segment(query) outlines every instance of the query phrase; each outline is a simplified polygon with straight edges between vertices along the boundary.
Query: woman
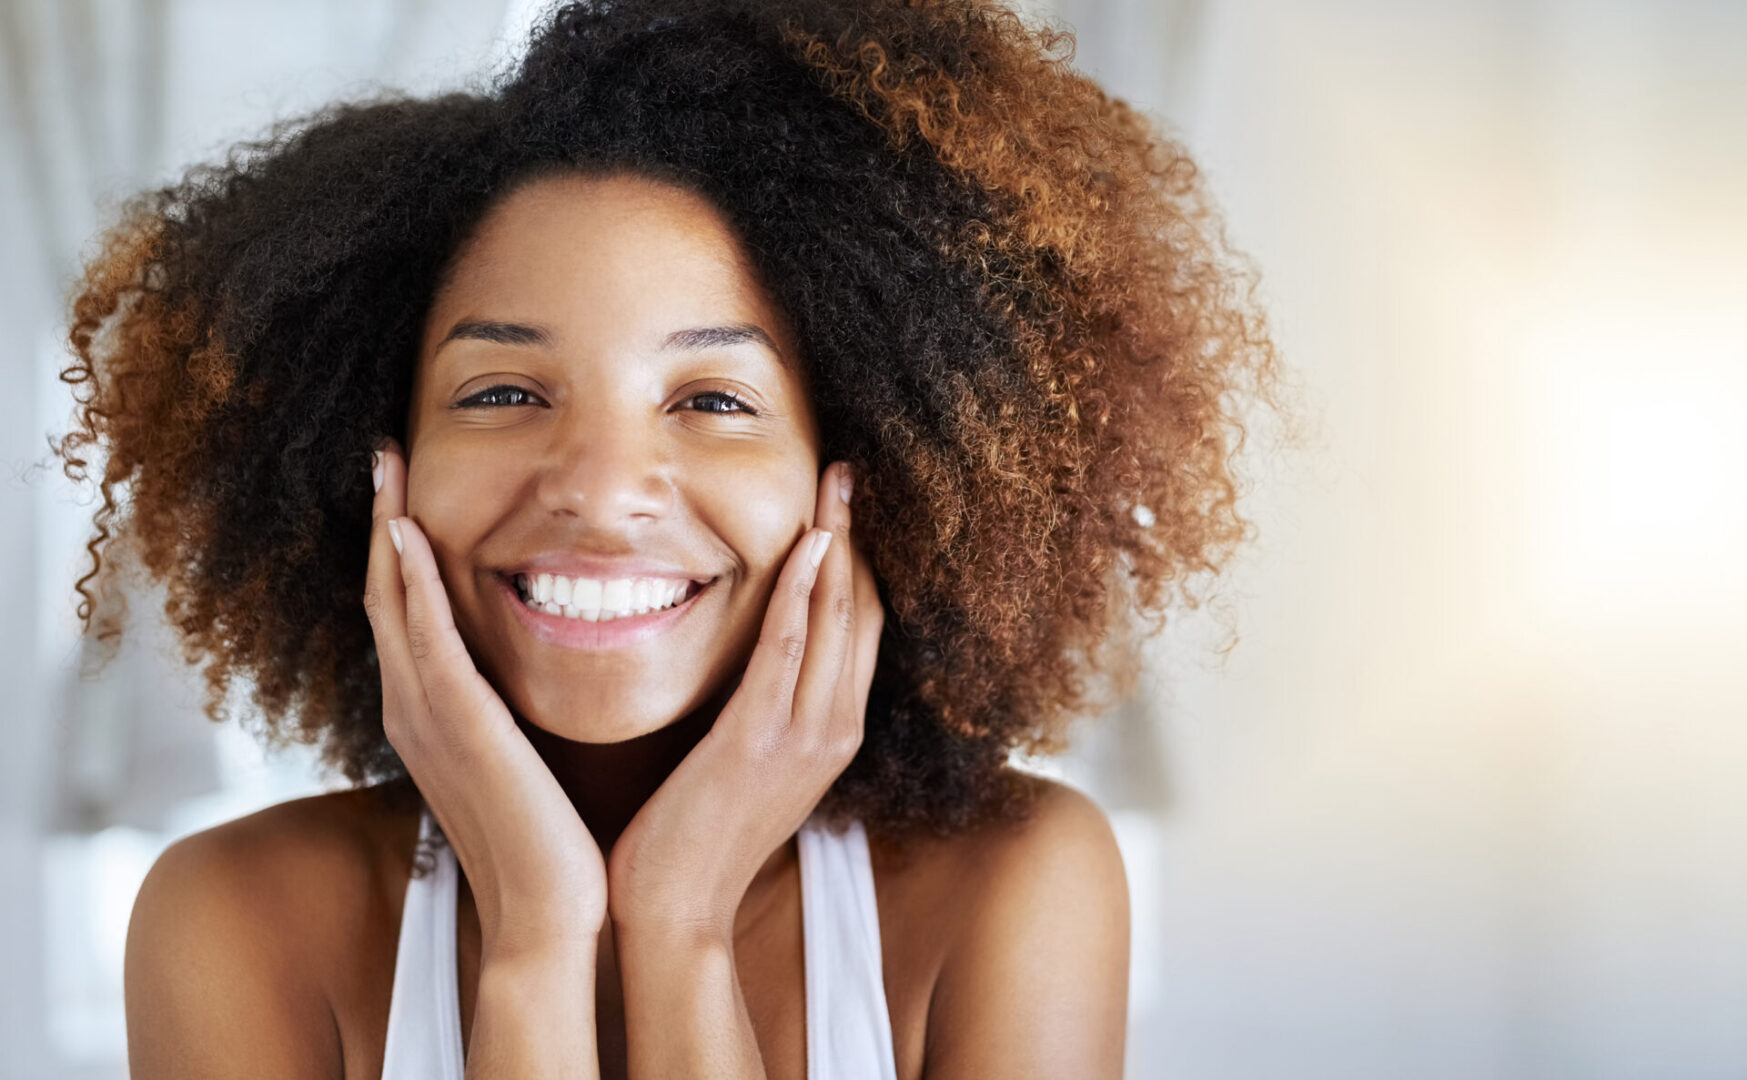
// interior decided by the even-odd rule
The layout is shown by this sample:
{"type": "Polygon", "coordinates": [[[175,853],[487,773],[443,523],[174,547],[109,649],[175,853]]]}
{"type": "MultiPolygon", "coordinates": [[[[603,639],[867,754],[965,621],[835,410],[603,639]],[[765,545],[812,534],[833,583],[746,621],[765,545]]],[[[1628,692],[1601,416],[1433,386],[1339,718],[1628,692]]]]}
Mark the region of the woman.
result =
{"type": "Polygon", "coordinates": [[[1134,635],[1243,537],[1228,468],[1239,389],[1265,389],[1274,359],[1182,151],[1066,64],[1067,36],[1031,28],[988,0],[625,0],[566,6],[540,27],[521,66],[492,92],[338,107],[135,202],[90,265],[73,309],[78,423],[59,447],[76,479],[92,444],[104,451],[91,573],[79,583],[87,629],[114,633],[90,602],[124,547],[169,588],[167,614],[207,673],[214,720],[243,678],[270,737],[316,742],[353,788],[277,806],[172,844],[142,885],[129,933],[125,974],[133,1077],[422,1076],[1114,1077],[1122,1073],[1128,946],[1127,885],[1107,821],[1083,794],[1007,768],[1010,750],[1059,751],[1068,719],[1132,688],[1134,635]]]}

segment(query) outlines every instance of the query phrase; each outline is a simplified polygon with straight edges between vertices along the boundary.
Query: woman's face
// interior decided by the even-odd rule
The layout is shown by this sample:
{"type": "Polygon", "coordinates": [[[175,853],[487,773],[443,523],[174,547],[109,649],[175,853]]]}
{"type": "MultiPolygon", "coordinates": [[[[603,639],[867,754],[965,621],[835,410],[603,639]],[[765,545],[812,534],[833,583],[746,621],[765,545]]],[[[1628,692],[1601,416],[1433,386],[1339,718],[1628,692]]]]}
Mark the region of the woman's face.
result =
{"type": "Polygon", "coordinates": [[[749,267],[735,235],[712,204],[695,194],[642,177],[561,175],[528,182],[500,202],[461,250],[425,324],[409,419],[407,509],[430,537],[461,636],[479,668],[517,716],[555,734],[582,742],[619,742],[651,732],[698,708],[738,679],[755,643],[777,573],[812,518],[821,465],[816,424],[790,331],[749,267]],[[557,614],[531,610],[516,586],[552,573],[553,608],[568,585],[571,603],[557,614]],[[676,607],[616,618],[613,611],[675,599],[676,607]]]}

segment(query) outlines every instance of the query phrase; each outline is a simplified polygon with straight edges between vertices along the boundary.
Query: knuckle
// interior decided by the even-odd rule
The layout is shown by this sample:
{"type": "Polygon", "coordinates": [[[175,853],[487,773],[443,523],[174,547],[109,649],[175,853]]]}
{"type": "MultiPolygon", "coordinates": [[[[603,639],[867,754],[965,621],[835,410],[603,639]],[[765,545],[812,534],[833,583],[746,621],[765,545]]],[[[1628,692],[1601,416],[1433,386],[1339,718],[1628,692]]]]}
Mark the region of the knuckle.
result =
{"type": "Polygon", "coordinates": [[[363,605],[367,618],[373,626],[377,624],[382,612],[384,600],[380,586],[374,582],[367,583],[363,596],[363,605]]]}
{"type": "Polygon", "coordinates": [[[799,663],[803,658],[806,647],[806,636],[802,633],[785,633],[778,638],[776,644],[777,650],[784,660],[792,664],[799,663]]]}
{"type": "Polygon", "coordinates": [[[846,764],[855,758],[863,742],[863,732],[858,724],[834,735],[831,753],[833,761],[840,764],[846,764]]]}
{"type": "Polygon", "coordinates": [[[758,647],[775,654],[788,664],[797,664],[804,656],[806,639],[804,633],[788,632],[772,636],[767,636],[760,639],[758,647]]]}
{"type": "Polygon", "coordinates": [[[409,650],[416,661],[423,662],[431,659],[439,654],[439,642],[428,623],[422,620],[409,619],[407,626],[407,638],[409,650]]]}
{"type": "Polygon", "coordinates": [[[862,741],[859,731],[834,721],[819,726],[800,736],[803,753],[808,759],[834,769],[840,769],[853,758],[862,741]]]}
{"type": "Polygon", "coordinates": [[[857,605],[853,596],[846,593],[836,597],[833,601],[831,607],[833,617],[838,627],[844,630],[852,630],[856,622],[857,605]]]}

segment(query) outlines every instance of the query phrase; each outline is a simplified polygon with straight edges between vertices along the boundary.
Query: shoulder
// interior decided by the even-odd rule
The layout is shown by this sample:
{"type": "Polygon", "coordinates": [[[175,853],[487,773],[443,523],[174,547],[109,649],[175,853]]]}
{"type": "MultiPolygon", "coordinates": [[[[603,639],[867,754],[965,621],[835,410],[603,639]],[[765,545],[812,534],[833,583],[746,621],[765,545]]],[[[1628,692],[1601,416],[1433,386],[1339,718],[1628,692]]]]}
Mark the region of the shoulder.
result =
{"type": "MultiPolygon", "coordinates": [[[[1020,909],[1061,889],[1092,888],[1106,904],[1126,905],[1127,885],[1120,852],[1107,815],[1090,796],[1068,784],[1038,775],[1010,770],[1010,777],[1021,789],[1029,808],[1023,817],[990,822],[943,839],[917,835],[880,840],[876,861],[910,880],[919,893],[944,889],[967,899],[974,896],[984,908],[1020,909]]],[[[986,923],[989,912],[980,909],[978,924],[986,923]]],[[[968,922],[962,930],[976,929],[968,922]]]]}
{"type": "Polygon", "coordinates": [[[369,911],[368,895],[378,881],[390,823],[373,814],[366,792],[337,792],[283,803],[177,840],[158,857],[136,895],[127,936],[124,971],[130,1061],[136,1077],[226,1075],[247,1061],[254,1075],[298,1076],[319,1075],[339,1053],[322,964],[347,954],[343,945],[369,911]],[[280,1063],[267,1075],[254,1068],[262,1059],[280,1063]]]}
{"type": "Polygon", "coordinates": [[[1046,886],[1068,873],[1094,871],[1108,884],[1110,874],[1122,880],[1122,864],[1113,829],[1103,809],[1088,794],[1068,784],[1039,775],[1014,772],[1016,782],[1026,789],[1031,802],[1031,812],[1018,820],[996,824],[969,835],[968,851],[1000,884],[1025,887],[1046,886]]]}
{"type": "Polygon", "coordinates": [[[346,790],[288,800],[178,839],[165,850],[153,872],[162,867],[172,871],[191,865],[216,866],[221,864],[237,871],[250,869],[266,877],[292,877],[295,870],[311,868],[310,863],[356,863],[374,853],[384,823],[368,790],[346,790]]]}
{"type": "MultiPolygon", "coordinates": [[[[196,908],[223,927],[242,931],[252,927],[282,932],[293,925],[329,924],[330,909],[357,899],[356,890],[370,886],[404,824],[380,813],[369,792],[353,790],[306,797],[281,803],[176,840],[160,855],[143,883],[135,903],[135,920],[196,908]]],[[[412,840],[409,832],[406,843],[409,866],[412,840]]]]}
{"type": "Polygon", "coordinates": [[[950,970],[956,955],[977,964],[979,955],[994,949],[1006,955],[1033,950],[1110,946],[1119,928],[1125,963],[1129,891],[1122,857],[1107,815],[1091,797],[1073,786],[1043,777],[1023,773],[1018,781],[1030,789],[1031,811],[1020,820],[992,825],[963,837],[953,860],[960,868],[960,881],[971,888],[975,916],[967,922],[944,966],[950,970]]]}
{"type": "Polygon", "coordinates": [[[1019,781],[1030,788],[1031,810],[1023,819],[986,826],[949,842],[957,909],[965,913],[950,934],[931,1001],[926,1076],[940,1078],[1017,1074],[1120,1076],[1126,1023],[1130,914],[1126,873],[1109,819],[1093,799],[1073,786],[1025,774],[1019,781]]]}

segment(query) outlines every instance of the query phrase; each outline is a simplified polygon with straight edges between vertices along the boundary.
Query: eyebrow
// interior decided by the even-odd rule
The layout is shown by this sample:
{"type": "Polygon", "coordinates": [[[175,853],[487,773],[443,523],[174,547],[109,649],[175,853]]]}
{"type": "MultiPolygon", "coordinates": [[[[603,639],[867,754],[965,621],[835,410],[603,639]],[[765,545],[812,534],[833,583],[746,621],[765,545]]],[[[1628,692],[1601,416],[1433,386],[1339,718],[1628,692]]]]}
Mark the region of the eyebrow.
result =
{"type": "MultiPolygon", "coordinates": [[[[661,350],[691,351],[749,343],[763,345],[786,366],[790,361],[767,332],[756,324],[741,323],[728,325],[687,329],[672,332],[663,339],[661,350]]],[[[533,325],[490,320],[467,320],[458,321],[439,344],[461,339],[478,340],[505,345],[550,348],[553,343],[552,335],[545,328],[533,325]]]]}
{"type": "Polygon", "coordinates": [[[529,325],[487,320],[462,320],[453,325],[439,346],[455,339],[479,340],[506,345],[529,345],[548,348],[552,345],[551,335],[543,328],[529,325]]]}
{"type": "Polygon", "coordinates": [[[723,347],[749,342],[761,344],[786,363],[783,354],[769,334],[756,324],[743,323],[732,325],[681,330],[669,334],[663,341],[662,350],[695,350],[714,347],[723,347]]]}

